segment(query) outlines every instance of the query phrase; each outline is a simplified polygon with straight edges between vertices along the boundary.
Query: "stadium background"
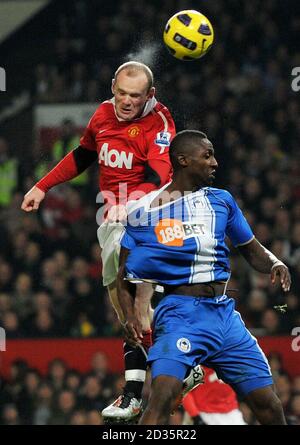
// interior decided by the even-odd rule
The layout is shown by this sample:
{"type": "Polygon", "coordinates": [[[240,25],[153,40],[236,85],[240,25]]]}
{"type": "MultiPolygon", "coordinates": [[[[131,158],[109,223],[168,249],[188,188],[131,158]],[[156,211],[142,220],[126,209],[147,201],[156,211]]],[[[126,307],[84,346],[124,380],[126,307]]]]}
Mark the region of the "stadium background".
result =
{"type": "MultiPolygon", "coordinates": [[[[191,128],[206,131],[214,144],[220,166],[215,186],[227,187],[238,200],[260,241],[286,262],[292,270],[293,287],[285,297],[278,287],[270,286],[269,277],[254,273],[234,251],[232,261],[233,274],[229,288],[239,289],[232,293],[247,325],[259,339],[270,359],[278,392],[290,422],[300,424],[300,392],[299,343],[291,331],[300,325],[300,164],[299,151],[300,133],[299,94],[291,88],[292,68],[300,65],[299,37],[300,19],[296,2],[289,0],[283,4],[278,0],[254,1],[220,0],[199,2],[167,0],[137,1],[68,0],[47,2],[23,24],[6,36],[0,35],[0,65],[6,69],[7,92],[0,92],[0,325],[7,332],[6,352],[0,352],[1,368],[0,419],[3,424],[100,424],[98,412],[118,395],[123,385],[121,370],[121,332],[100,282],[99,250],[96,239],[97,184],[96,169],[90,169],[87,174],[72,183],[60,186],[51,191],[39,212],[31,216],[20,212],[23,193],[68,150],[76,146],[81,131],[99,102],[110,97],[111,78],[118,65],[131,58],[150,64],[156,78],[157,96],[172,112],[178,129],[191,128]],[[214,47],[203,59],[192,63],[176,61],[162,46],[162,29],[168,18],[177,11],[187,8],[199,9],[210,18],[216,33],[214,47]],[[287,313],[276,311],[274,306],[288,304],[287,313]]],[[[241,403],[246,420],[254,424],[251,412],[241,403]]],[[[172,420],[174,424],[181,424],[182,412],[178,411],[172,420]]],[[[9,24],[10,15],[0,15],[0,22],[9,24]]]]}

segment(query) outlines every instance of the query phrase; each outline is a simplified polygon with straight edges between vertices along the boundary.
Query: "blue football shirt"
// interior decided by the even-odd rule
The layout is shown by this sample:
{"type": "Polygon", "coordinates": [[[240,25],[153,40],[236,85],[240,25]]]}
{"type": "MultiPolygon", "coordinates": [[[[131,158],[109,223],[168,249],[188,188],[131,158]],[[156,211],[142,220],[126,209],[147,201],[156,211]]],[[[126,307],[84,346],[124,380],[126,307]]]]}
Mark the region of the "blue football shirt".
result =
{"type": "Polygon", "coordinates": [[[227,281],[230,276],[229,249],[225,241],[227,235],[235,247],[249,243],[254,237],[253,232],[233,197],[228,191],[222,189],[207,187],[198,190],[159,207],[151,208],[151,203],[154,199],[168,184],[162,188],[147,195],[138,201],[129,203],[128,210],[128,223],[120,244],[130,250],[126,265],[127,279],[134,279],[149,280],[155,283],[174,285],[220,281],[227,281]]]}

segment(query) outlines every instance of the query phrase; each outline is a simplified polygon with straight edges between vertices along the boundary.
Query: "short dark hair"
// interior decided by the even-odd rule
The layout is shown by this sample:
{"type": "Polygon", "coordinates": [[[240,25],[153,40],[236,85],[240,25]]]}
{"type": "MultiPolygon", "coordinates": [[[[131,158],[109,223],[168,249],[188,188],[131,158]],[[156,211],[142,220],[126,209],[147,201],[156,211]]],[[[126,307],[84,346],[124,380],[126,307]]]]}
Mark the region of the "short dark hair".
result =
{"type": "Polygon", "coordinates": [[[186,153],[200,140],[207,139],[207,135],[203,132],[196,130],[184,130],[179,132],[178,132],[171,142],[169,152],[171,163],[174,170],[175,171],[179,169],[180,165],[177,157],[179,153],[186,153]]]}
{"type": "Polygon", "coordinates": [[[135,61],[131,61],[124,63],[120,66],[119,66],[114,75],[114,77],[116,80],[118,75],[121,71],[126,70],[126,74],[131,77],[136,75],[137,73],[142,72],[146,75],[148,83],[148,91],[153,87],[154,81],[153,73],[149,67],[143,63],[135,61]]]}

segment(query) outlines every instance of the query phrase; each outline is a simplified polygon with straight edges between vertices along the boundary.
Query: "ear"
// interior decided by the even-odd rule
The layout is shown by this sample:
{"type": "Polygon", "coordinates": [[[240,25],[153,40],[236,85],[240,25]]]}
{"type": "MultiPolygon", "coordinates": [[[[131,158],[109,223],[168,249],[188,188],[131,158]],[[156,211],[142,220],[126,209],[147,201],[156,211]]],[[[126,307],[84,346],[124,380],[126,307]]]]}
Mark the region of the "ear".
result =
{"type": "Polygon", "coordinates": [[[148,99],[150,99],[154,96],[156,91],[155,88],[156,87],[152,87],[149,91],[148,95],[148,99]]]}
{"type": "Polygon", "coordinates": [[[111,90],[114,96],[115,92],[114,94],[115,84],[115,80],[113,77],[111,85],[111,90]]]}
{"type": "Polygon", "coordinates": [[[188,166],[188,162],[186,156],[183,154],[178,154],[177,157],[178,162],[181,166],[186,167],[188,166]]]}

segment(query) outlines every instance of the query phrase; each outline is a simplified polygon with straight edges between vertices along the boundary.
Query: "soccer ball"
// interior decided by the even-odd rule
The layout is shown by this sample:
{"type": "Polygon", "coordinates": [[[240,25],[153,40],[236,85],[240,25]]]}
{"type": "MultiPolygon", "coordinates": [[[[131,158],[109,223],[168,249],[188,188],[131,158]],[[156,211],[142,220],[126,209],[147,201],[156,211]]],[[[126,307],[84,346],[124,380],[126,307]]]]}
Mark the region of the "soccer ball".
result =
{"type": "Polygon", "coordinates": [[[164,43],[173,56],[181,60],[191,61],[203,57],[211,47],[214,39],[214,30],[209,20],[204,15],[197,11],[193,10],[183,10],[172,16],[168,21],[165,27],[163,35],[164,43]]]}

